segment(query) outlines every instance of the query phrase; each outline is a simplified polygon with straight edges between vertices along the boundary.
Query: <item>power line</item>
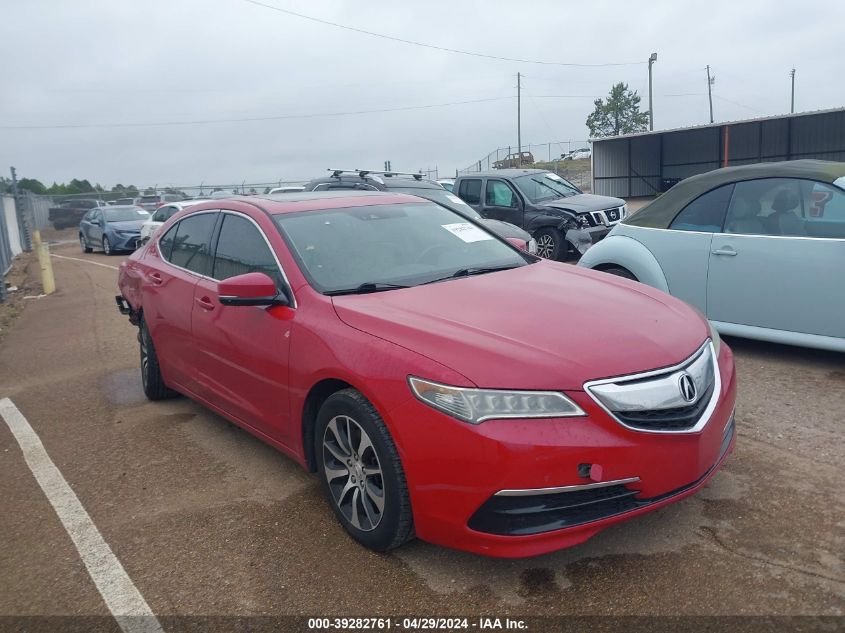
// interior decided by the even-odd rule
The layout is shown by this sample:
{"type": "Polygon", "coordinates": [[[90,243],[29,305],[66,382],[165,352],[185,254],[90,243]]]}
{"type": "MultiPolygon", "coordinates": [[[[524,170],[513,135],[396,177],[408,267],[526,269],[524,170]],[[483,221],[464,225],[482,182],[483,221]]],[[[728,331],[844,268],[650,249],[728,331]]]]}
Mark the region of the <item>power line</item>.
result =
{"type": "Polygon", "coordinates": [[[348,116],[418,110],[497,101],[512,100],[515,96],[506,96],[453,102],[400,107],[326,113],[279,115],[275,116],[201,120],[184,121],[144,122],[110,123],[73,124],[36,125],[2,125],[0,129],[7,130],[64,129],[115,128],[149,127],[195,125],[268,121],[295,119],[307,119],[348,116]]]}
{"type": "Polygon", "coordinates": [[[576,63],[543,61],[512,58],[456,49],[392,36],[341,24],[299,13],[255,0],[242,0],[251,4],[303,19],[330,26],[392,41],[447,52],[470,56],[503,61],[544,65],[574,67],[603,67],[641,65],[646,62],[593,63],[576,63]]]}

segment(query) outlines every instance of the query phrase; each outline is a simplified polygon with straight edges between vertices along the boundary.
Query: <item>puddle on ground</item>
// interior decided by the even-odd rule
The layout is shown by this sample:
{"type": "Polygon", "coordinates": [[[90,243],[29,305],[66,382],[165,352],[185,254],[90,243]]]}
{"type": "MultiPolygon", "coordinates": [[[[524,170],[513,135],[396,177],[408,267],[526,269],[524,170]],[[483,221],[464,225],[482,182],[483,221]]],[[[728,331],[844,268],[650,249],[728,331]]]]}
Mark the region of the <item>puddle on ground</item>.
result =
{"type": "Polygon", "coordinates": [[[118,370],[106,375],[102,382],[102,388],[106,396],[110,403],[118,405],[128,405],[140,403],[146,400],[143,390],[140,372],[140,367],[118,370]]]}
{"type": "Polygon", "coordinates": [[[699,529],[703,526],[715,527],[720,521],[706,516],[705,505],[716,500],[732,500],[740,498],[746,486],[737,475],[723,470],[696,496],[609,528],[583,544],[539,557],[517,560],[487,558],[415,541],[397,550],[395,554],[426,582],[431,589],[439,593],[467,592],[475,587],[486,586],[503,602],[517,606],[527,599],[556,593],[573,585],[567,575],[567,567],[579,561],[613,556],[648,555],[679,552],[693,546],[710,547],[709,538],[699,529]]]}

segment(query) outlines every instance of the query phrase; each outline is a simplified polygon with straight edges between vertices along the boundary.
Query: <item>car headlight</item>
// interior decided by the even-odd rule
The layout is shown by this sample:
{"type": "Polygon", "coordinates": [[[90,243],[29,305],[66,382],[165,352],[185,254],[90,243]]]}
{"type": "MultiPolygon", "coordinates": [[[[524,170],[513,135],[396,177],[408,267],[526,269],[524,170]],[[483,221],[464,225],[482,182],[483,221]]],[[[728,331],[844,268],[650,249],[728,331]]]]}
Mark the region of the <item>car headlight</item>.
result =
{"type": "Polygon", "coordinates": [[[527,248],[527,252],[531,254],[536,254],[537,252],[537,244],[536,240],[532,238],[528,241],[527,248]]]}
{"type": "Polygon", "coordinates": [[[577,220],[580,226],[584,228],[589,228],[590,226],[590,222],[587,216],[585,215],[579,215],[578,217],[577,215],[577,220]]]}
{"type": "Polygon", "coordinates": [[[517,391],[463,388],[440,384],[409,375],[408,379],[411,390],[420,401],[452,417],[471,424],[479,424],[488,419],[515,418],[549,418],[583,416],[587,415],[580,407],[562,393],[549,391],[517,391]]]}
{"type": "Polygon", "coordinates": [[[711,340],[712,340],[717,359],[719,354],[720,349],[721,339],[719,334],[712,322],[708,320],[708,323],[710,331],[711,340]]]}
{"type": "Polygon", "coordinates": [[[620,209],[620,219],[623,219],[627,217],[628,213],[628,209],[627,204],[623,204],[623,205],[620,209]]]}

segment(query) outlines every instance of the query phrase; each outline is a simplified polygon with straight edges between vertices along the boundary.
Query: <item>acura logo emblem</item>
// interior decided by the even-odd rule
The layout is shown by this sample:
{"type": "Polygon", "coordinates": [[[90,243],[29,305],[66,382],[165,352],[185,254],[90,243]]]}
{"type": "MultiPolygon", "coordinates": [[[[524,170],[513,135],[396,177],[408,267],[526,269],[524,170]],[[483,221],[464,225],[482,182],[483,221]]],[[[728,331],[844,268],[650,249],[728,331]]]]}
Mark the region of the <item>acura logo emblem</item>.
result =
{"type": "Polygon", "coordinates": [[[683,399],[690,403],[695,401],[697,394],[696,386],[690,374],[684,372],[679,379],[679,386],[681,395],[683,399]]]}

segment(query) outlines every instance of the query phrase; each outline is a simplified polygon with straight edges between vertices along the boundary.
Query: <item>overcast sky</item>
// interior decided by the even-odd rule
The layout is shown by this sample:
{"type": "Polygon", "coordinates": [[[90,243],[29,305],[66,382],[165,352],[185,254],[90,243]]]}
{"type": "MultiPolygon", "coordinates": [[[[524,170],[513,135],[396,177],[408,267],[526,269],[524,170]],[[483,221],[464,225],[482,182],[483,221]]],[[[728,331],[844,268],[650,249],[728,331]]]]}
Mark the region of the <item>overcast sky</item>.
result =
{"type": "MultiPolygon", "coordinates": [[[[588,68],[492,60],[414,46],[320,24],[238,0],[31,0],[4,3],[0,16],[0,50],[4,64],[0,109],[0,166],[16,165],[19,175],[49,183],[83,177],[110,187],[116,183],[157,186],[303,180],[322,174],[327,167],[378,168],[389,158],[395,171],[439,167],[441,177],[470,164],[496,148],[516,144],[516,72],[523,72],[522,144],[587,139],[585,120],[596,96],[604,96],[614,82],[625,81],[643,97],[642,108],[647,110],[647,57],[654,50],[655,129],[707,123],[706,64],[716,76],[713,105],[717,122],[785,113],[789,110],[789,69],[797,67],[796,111],[845,106],[845,59],[841,47],[845,2],[710,1],[586,2],[492,0],[427,2],[260,0],[267,4],[357,28],[446,47],[520,59],[583,64],[639,62],[633,65],[588,68]],[[146,127],[97,127],[9,129],[18,126],[69,126],[199,121],[275,117],[287,119],[146,127]],[[490,101],[403,111],[322,117],[312,115],[434,105],[482,99],[490,101]]],[[[552,145],[552,156],[567,149],[552,145]]],[[[549,150],[534,148],[545,159],[549,150]]]]}

